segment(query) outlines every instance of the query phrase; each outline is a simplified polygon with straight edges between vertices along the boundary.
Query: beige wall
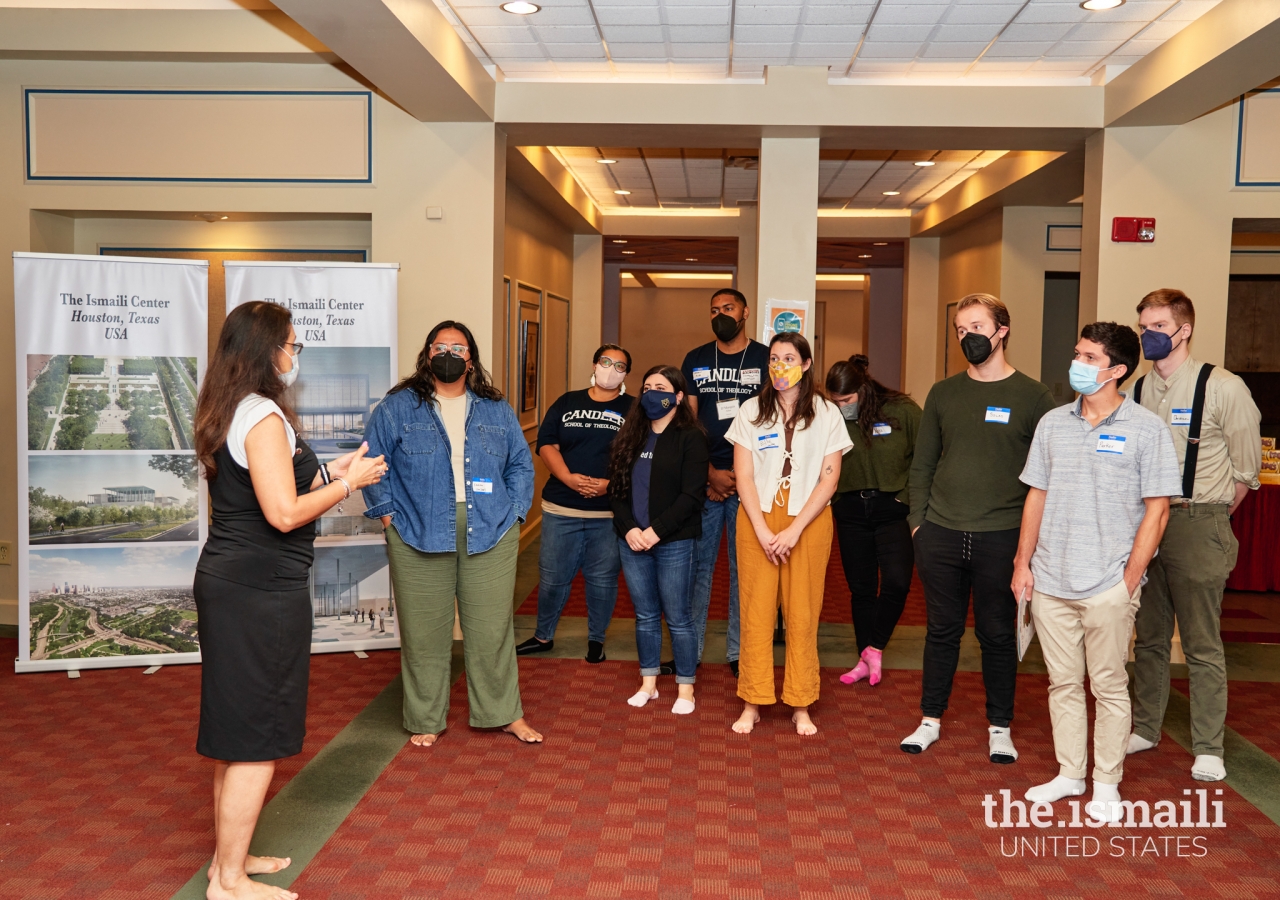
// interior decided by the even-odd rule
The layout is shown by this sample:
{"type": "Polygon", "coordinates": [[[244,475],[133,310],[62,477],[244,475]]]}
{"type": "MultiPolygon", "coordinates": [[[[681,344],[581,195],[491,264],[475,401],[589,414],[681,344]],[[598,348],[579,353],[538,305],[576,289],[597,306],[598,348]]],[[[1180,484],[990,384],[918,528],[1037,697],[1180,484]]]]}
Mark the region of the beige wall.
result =
{"type": "Polygon", "coordinates": [[[903,390],[912,395],[922,404],[929,388],[941,375],[940,339],[944,332],[939,304],[939,270],[940,238],[912,238],[907,243],[904,273],[903,390]]]}
{"type": "Polygon", "coordinates": [[[715,338],[710,326],[709,304],[711,291],[703,288],[622,288],[621,293],[621,312],[620,343],[631,353],[633,360],[632,374],[626,380],[628,393],[637,394],[641,386],[643,373],[654,365],[667,364],[679,367],[688,351],[715,338]]]}
{"type": "Polygon", "coordinates": [[[950,371],[943,372],[944,376],[963,370],[964,366],[959,363],[954,329],[945,308],[969,293],[984,292],[1000,296],[1003,229],[1003,211],[997,209],[940,239],[937,314],[941,323],[936,350],[941,372],[946,342],[952,342],[950,371]]]}
{"type": "MultiPolygon", "coordinates": [[[[866,314],[865,293],[861,290],[816,290],[816,302],[825,304],[824,338],[825,342],[825,366],[827,370],[837,360],[846,359],[856,353],[865,353],[865,336],[866,314]]],[[[826,372],[822,371],[819,376],[819,384],[824,382],[826,372]]]]}
{"type": "MultiPolygon", "coordinates": [[[[75,250],[79,231],[62,217],[32,216],[32,210],[101,210],[123,221],[138,212],[241,212],[262,214],[365,215],[372,262],[400,262],[399,356],[402,371],[412,366],[429,326],[464,309],[481,345],[492,348],[495,336],[494,277],[501,274],[495,255],[495,222],[502,198],[495,181],[500,136],[492,123],[423,124],[385,100],[374,97],[374,185],[154,184],[26,183],[23,178],[21,86],[309,88],[364,88],[338,69],[323,65],[205,64],[0,60],[0,133],[7,136],[0,149],[0,322],[13,322],[12,250],[75,250]],[[428,222],[424,212],[429,205],[443,208],[444,219],[428,222]]],[[[17,539],[16,448],[11,441],[0,441],[0,541],[17,539]]],[[[14,434],[14,347],[9,327],[0,343],[0,396],[5,399],[0,428],[14,434]]],[[[0,565],[0,623],[16,622],[17,567],[0,565]]],[[[157,235],[163,236],[165,225],[146,225],[157,235]]],[[[92,242],[86,229],[82,247],[92,242]]]]}
{"type": "Polygon", "coordinates": [[[1013,367],[1038,379],[1041,371],[1041,359],[1045,271],[1079,271],[1079,252],[1050,251],[1046,249],[1047,226],[1051,224],[1080,224],[1081,214],[1080,207],[1008,207],[1003,210],[1003,232],[999,296],[1009,309],[1012,325],[1007,357],[1013,367]]]}
{"type": "MultiPolygon", "coordinates": [[[[1136,323],[1135,306],[1144,294],[1161,286],[1184,289],[1196,304],[1197,323],[1192,352],[1199,358],[1221,365],[1225,350],[1227,281],[1235,263],[1230,252],[1232,218],[1280,218],[1280,190],[1233,187],[1238,107],[1233,103],[1179,127],[1112,128],[1090,143],[1091,165],[1100,174],[1086,183],[1086,215],[1096,215],[1100,236],[1093,254],[1096,259],[1096,318],[1136,323]],[[1114,216],[1155,217],[1157,239],[1149,244],[1111,243],[1109,226],[1114,216]]],[[[1082,278],[1082,309],[1090,305],[1089,278],[1082,278]]]]}

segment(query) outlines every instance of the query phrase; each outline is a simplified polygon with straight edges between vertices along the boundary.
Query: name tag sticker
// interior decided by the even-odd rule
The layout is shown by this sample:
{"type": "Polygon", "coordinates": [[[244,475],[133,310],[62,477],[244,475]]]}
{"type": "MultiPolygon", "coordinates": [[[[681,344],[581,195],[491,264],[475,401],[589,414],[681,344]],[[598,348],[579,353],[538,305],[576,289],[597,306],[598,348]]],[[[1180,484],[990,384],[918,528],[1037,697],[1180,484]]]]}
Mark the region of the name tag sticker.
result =
{"type": "Polygon", "coordinates": [[[739,402],[736,398],[728,400],[721,400],[716,403],[717,414],[719,420],[732,419],[736,417],[739,407],[739,402]]]}
{"type": "Polygon", "coordinates": [[[745,368],[740,371],[740,383],[746,385],[748,384],[757,385],[761,384],[761,370],[758,368],[745,368]]]}
{"type": "Polygon", "coordinates": [[[778,438],[778,433],[774,433],[759,435],[757,439],[757,450],[762,451],[772,449],[778,449],[780,445],[778,438]]]}
{"type": "Polygon", "coordinates": [[[1120,455],[1124,453],[1126,439],[1124,436],[1108,435],[1099,435],[1096,452],[1120,455]]]}
{"type": "Polygon", "coordinates": [[[695,381],[700,382],[708,380],[710,377],[710,367],[700,367],[692,369],[692,374],[695,381]]]}
{"type": "Polygon", "coordinates": [[[1192,409],[1171,409],[1171,425],[1178,426],[1190,426],[1192,415],[1192,409]]]}
{"type": "Polygon", "coordinates": [[[473,493],[493,494],[493,480],[487,479],[474,479],[472,483],[473,493]]]}
{"type": "Polygon", "coordinates": [[[985,421],[1006,424],[1010,423],[1010,418],[1011,412],[1010,408],[992,407],[990,406],[986,408],[985,421]]]}
{"type": "Polygon", "coordinates": [[[872,431],[873,436],[885,436],[891,434],[892,429],[890,425],[882,422],[883,423],[874,423],[872,431]]]}

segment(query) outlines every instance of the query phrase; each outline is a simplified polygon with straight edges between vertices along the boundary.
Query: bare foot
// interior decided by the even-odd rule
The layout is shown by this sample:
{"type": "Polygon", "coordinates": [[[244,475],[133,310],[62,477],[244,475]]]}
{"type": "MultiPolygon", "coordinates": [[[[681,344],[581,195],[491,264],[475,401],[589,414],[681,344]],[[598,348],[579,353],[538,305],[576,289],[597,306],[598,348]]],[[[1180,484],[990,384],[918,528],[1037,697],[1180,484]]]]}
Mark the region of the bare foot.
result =
{"type": "MultiPolygon", "coordinates": [[[[245,871],[247,875],[273,874],[287,868],[291,863],[291,858],[263,857],[248,855],[245,861],[245,871]]],[[[216,854],[207,872],[207,878],[211,881],[217,866],[217,859],[216,854]]]]}
{"type": "Polygon", "coordinates": [[[738,719],[731,727],[734,732],[740,734],[747,734],[751,733],[754,727],[760,720],[758,708],[755,704],[745,703],[743,712],[738,719]]]}
{"type": "Polygon", "coordinates": [[[522,718],[521,718],[504,727],[502,730],[513,735],[522,742],[529,743],[541,743],[543,740],[543,735],[535,730],[522,718]]]}
{"type": "Polygon", "coordinates": [[[433,745],[437,741],[439,736],[435,734],[415,734],[411,736],[410,741],[413,745],[423,747],[428,747],[433,745]]]}
{"type": "Polygon", "coordinates": [[[807,736],[816,734],[818,729],[811,719],[807,708],[796,708],[791,719],[796,726],[797,735],[807,736]]]}
{"type": "Polygon", "coordinates": [[[206,895],[207,900],[298,900],[298,894],[278,887],[253,881],[242,874],[231,886],[225,886],[220,879],[212,880],[207,888],[206,895]]]}

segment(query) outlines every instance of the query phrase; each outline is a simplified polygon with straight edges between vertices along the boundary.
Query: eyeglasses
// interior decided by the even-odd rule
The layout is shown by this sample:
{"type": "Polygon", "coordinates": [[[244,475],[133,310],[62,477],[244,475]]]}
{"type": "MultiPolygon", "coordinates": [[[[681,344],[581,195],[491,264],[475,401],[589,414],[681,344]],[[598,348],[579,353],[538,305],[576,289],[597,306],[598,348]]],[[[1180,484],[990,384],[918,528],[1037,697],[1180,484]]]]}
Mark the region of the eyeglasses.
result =
{"type": "Polygon", "coordinates": [[[445,353],[464,358],[469,355],[469,346],[462,344],[451,344],[437,343],[430,346],[430,355],[433,356],[445,353]]]}
{"type": "Polygon", "coordinates": [[[627,362],[620,360],[614,360],[610,358],[602,356],[595,364],[607,368],[614,368],[620,374],[626,374],[628,370],[627,362]]]}
{"type": "Polygon", "coordinates": [[[298,356],[303,352],[304,346],[302,343],[286,343],[281,345],[281,349],[291,350],[293,355],[298,356]]]}

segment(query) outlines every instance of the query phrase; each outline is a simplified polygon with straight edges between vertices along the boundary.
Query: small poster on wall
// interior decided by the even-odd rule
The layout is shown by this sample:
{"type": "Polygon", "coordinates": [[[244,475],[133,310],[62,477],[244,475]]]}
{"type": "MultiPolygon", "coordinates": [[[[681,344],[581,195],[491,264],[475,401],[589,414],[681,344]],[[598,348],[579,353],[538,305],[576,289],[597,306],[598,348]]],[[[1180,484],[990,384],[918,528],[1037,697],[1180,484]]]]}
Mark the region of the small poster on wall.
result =
{"type": "Polygon", "coordinates": [[[763,331],[761,341],[767,344],[776,333],[799,333],[812,340],[812,326],[810,320],[811,301],[787,301],[768,298],[765,303],[765,313],[763,319],[763,331]]]}
{"type": "Polygon", "coordinates": [[[207,348],[208,269],[205,261],[15,253],[15,334],[19,415],[17,420],[19,509],[19,672],[198,662],[199,634],[192,584],[208,513],[194,453],[194,413],[207,348]]]}

